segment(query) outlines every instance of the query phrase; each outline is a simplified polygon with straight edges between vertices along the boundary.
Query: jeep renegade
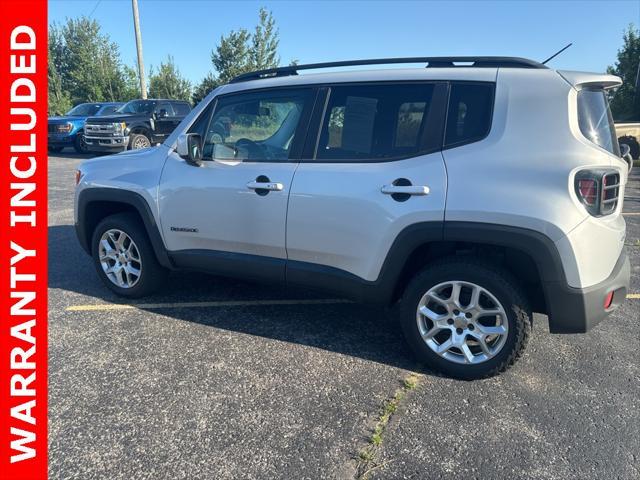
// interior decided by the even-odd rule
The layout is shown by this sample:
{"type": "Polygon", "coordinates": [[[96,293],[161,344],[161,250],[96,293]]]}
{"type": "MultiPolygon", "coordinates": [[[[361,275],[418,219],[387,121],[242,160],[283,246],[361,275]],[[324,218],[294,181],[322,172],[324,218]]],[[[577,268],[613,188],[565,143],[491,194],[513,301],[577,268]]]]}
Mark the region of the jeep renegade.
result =
{"type": "Polygon", "coordinates": [[[621,158],[605,90],[621,85],[616,76],[555,70],[530,60],[506,57],[427,57],[342,62],[284,67],[245,74],[214,90],[187,116],[161,146],[88,161],[78,170],[75,203],[76,231],[83,249],[92,256],[98,275],[111,290],[125,297],[140,297],[156,290],[172,269],[194,269],[221,275],[310,287],[371,304],[394,306],[407,341],[419,359],[445,374],[470,380],[503,372],[521,356],[531,331],[532,311],[547,314],[551,333],[582,333],[595,326],[625,300],[631,271],[624,247],[625,223],[621,213],[628,168],[621,158]],[[339,71],[298,75],[303,70],[345,66],[422,62],[427,68],[339,71]]]}

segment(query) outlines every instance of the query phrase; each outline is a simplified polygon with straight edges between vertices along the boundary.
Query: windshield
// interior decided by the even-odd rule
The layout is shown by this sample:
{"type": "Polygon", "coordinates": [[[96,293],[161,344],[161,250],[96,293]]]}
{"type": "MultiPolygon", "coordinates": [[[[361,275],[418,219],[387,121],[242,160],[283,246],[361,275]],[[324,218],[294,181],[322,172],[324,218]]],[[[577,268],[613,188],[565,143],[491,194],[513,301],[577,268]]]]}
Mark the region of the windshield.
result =
{"type": "Polygon", "coordinates": [[[102,116],[115,114],[120,106],[121,105],[105,105],[97,114],[97,116],[102,116]]]}
{"type": "Polygon", "coordinates": [[[119,113],[139,114],[140,113],[151,113],[155,106],[155,102],[151,101],[139,100],[134,100],[127,103],[118,110],[119,113]]]}
{"type": "Polygon", "coordinates": [[[604,91],[599,89],[595,90],[585,89],[578,92],[578,116],[579,126],[582,133],[587,139],[615,155],[620,156],[619,146],[617,141],[615,128],[607,97],[604,91]]]}
{"type": "Polygon", "coordinates": [[[66,115],[69,116],[90,116],[95,115],[98,110],[100,109],[101,105],[95,104],[86,103],[84,104],[80,104],[68,111],[66,115]]]}

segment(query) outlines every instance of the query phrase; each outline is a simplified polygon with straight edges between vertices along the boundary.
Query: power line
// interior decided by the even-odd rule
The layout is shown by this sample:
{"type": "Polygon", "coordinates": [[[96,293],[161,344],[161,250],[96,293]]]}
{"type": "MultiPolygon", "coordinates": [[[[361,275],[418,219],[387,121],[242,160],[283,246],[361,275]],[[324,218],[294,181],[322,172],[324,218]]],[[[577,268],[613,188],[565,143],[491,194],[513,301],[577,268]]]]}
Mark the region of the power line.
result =
{"type": "Polygon", "coordinates": [[[90,18],[91,18],[93,14],[96,10],[97,8],[100,4],[102,0],[97,0],[96,4],[89,15],[87,16],[90,18]]]}

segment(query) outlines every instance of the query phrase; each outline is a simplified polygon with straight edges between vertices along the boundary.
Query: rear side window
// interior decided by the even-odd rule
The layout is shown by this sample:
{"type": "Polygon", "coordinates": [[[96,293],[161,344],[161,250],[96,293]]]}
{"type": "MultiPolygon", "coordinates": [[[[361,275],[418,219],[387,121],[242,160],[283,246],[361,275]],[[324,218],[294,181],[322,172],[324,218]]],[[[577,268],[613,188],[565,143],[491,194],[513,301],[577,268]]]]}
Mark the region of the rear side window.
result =
{"type": "Polygon", "coordinates": [[[175,102],[177,103],[173,103],[173,105],[174,111],[176,116],[186,116],[190,111],[190,106],[185,103],[175,102]]]}
{"type": "Polygon", "coordinates": [[[451,83],[445,138],[445,147],[452,147],[473,142],[483,139],[490,132],[494,98],[494,86],[490,84],[458,83],[451,83]]]}
{"type": "Polygon", "coordinates": [[[382,84],[380,85],[336,86],[332,88],[322,124],[316,155],[316,159],[338,161],[381,161],[415,155],[425,150],[425,128],[434,90],[434,84],[382,84]]]}
{"type": "Polygon", "coordinates": [[[596,90],[585,89],[578,92],[578,118],[580,130],[585,137],[592,142],[610,152],[618,156],[620,155],[619,146],[616,137],[615,127],[609,105],[608,100],[604,91],[600,89],[596,90]]]}

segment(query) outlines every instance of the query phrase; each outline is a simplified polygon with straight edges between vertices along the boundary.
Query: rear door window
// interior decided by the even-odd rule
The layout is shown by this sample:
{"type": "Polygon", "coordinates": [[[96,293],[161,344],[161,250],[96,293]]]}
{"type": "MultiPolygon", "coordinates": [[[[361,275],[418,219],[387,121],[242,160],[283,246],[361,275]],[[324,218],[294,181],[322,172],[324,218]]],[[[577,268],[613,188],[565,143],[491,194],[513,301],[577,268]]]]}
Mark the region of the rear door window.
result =
{"type": "Polygon", "coordinates": [[[427,130],[428,117],[434,93],[435,84],[419,83],[332,86],[320,133],[315,158],[319,160],[351,162],[356,161],[384,161],[409,157],[423,152],[431,147],[427,130]]]}
{"type": "Polygon", "coordinates": [[[186,116],[190,111],[190,107],[188,104],[180,102],[174,102],[173,105],[174,111],[176,116],[186,116]]]}
{"type": "Polygon", "coordinates": [[[453,147],[481,140],[489,134],[493,112],[494,92],[494,84],[462,83],[452,82],[451,87],[449,101],[445,139],[445,147],[453,147]]]}
{"type": "Polygon", "coordinates": [[[592,142],[617,156],[620,156],[619,146],[616,137],[615,127],[610,109],[608,100],[604,91],[600,89],[584,89],[578,92],[578,115],[579,127],[583,135],[592,142]]]}

